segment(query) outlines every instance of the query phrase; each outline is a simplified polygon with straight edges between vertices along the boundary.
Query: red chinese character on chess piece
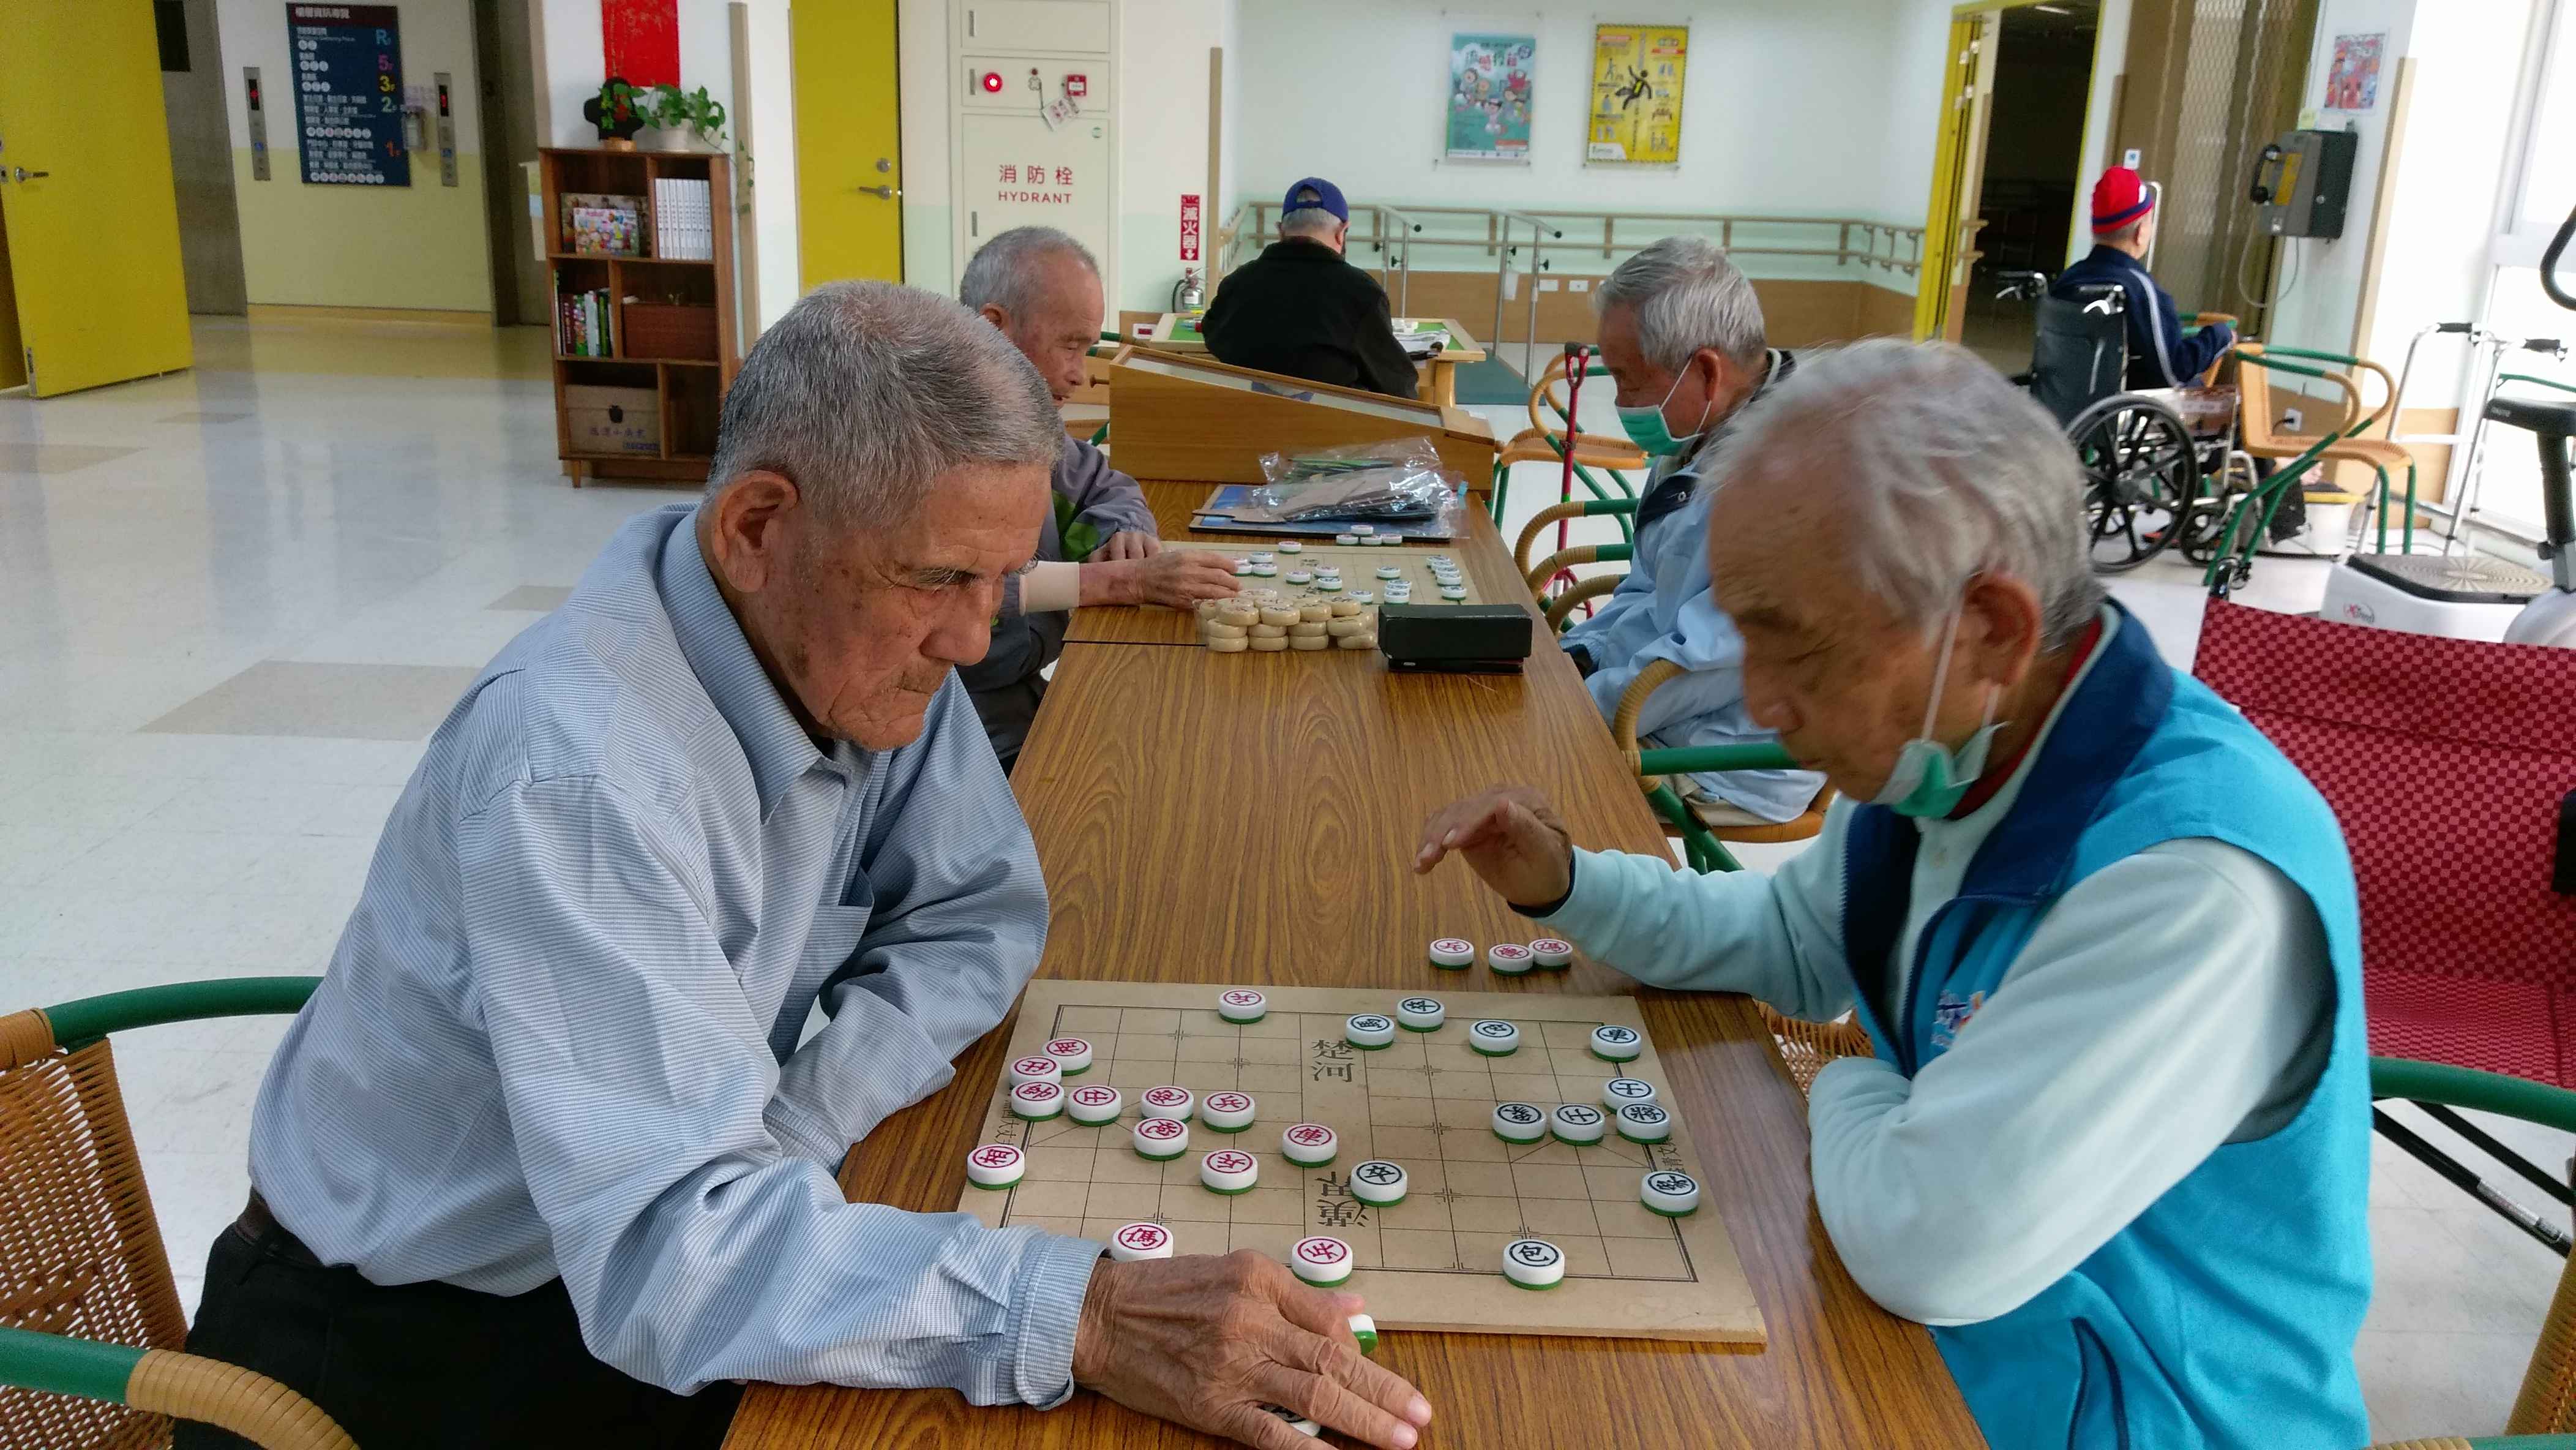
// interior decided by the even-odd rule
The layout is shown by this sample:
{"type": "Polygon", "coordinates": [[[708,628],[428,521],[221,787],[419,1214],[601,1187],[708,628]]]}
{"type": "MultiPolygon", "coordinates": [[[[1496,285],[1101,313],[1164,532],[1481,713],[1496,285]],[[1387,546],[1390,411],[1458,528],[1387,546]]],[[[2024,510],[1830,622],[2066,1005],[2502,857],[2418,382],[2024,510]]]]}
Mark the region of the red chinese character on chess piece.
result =
{"type": "Polygon", "coordinates": [[[1018,180],[1019,170],[1017,166],[1004,164],[999,167],[999,181],[1004,184],[1016,184],[1018,180]]]}
{"type": "Polygon", "coordinates": [[[1058,166],[1054,172],[1054,181],[1057,186],[1071,186],[1073,182],[1073,170],[1068,166],[1058,166]]]}

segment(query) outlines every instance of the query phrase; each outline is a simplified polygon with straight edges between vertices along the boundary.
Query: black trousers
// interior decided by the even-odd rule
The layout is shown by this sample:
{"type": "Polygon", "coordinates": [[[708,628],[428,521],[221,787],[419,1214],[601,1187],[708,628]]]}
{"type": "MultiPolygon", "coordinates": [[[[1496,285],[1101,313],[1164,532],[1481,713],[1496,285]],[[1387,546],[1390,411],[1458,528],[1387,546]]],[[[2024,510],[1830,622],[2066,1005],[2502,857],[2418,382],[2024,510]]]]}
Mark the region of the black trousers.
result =
{"type": "MultiPolygon", "coordinates": [[[[189,1352],[256,1370],[306,1395],[335,1418],[363,1450],[513,1450],[524,1447],[616,1446],[623,1450],[708,1450],[721,1445],[741,1388],[722,1383],[685,1398],[634,1379],[592,1357],[582,1340],[569,1296],[560,1280],[509,1298],[437,1283],[382,1288],[350,1269],[323,1267],[289,1234],[254,1215],[219,1234],[209,1256],[202,1304],[186,1345],[189,1352]]],[[[207,1426],[181,1423],[173,1450],[249,1450],[247,1442],[207,1426]]]]}

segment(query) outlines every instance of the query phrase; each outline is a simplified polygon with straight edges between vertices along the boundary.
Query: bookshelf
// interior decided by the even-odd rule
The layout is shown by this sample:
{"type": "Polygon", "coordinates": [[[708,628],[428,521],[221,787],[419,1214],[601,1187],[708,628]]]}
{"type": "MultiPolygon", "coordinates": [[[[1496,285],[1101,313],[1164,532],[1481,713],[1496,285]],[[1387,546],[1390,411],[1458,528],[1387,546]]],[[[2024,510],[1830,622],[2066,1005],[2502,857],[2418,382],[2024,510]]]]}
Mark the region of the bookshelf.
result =
{"type": "Polygon", "coordinates": [[[559,451],[564,472],[577,488],[591,476],[702,484],[712,454],[723,395],[741,364],[729,160],[721,154],[541,148],[542,197],[555,302],[553,380],[559,451]],[[689,206],[690,182],[704,187],[704,206],[689,206]],[[568,317],[566,299],[597,299],[568,317]]]}

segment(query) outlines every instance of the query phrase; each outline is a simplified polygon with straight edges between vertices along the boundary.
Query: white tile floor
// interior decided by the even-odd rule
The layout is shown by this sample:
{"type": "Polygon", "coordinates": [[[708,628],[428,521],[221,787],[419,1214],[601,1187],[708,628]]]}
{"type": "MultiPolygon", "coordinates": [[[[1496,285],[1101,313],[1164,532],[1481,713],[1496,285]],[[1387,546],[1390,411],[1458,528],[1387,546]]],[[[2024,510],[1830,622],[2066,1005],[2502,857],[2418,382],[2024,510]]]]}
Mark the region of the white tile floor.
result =
{"type": "MultiPolygon", "coordinates": [[[[264,661],[351,666],[477,666],[570,584],[620,519],[680,494],[605,487],[571,490],[556,474],[540,332],[491,339],[384,327],[263,327],[201,319],[195,372],[41,403],[0,394],[0,1010],[180,979],[321,970],[364,875],[377,829],[422,749],[420,740],[141,733],[143,727],[264,661]]],[[[2377,1437],[2498,1430],[2560,1265],[2555,1258],[2382,1143],[2371,1195],[2381,1287],[2359,1350],[2377,1437]]],[[[283,1022],[251,1019],[133,1033],[116,1047],[149,1178],[189,1303],[207,1242],[241,1207],[249,1105],[283,1022]]],[[[2200,617],[2200,591],[2186,568],[2153,566],[2115,586],[2175,662],[2187,664],[2200,617]]],[[[2248,599],[2272,607],[2312,609],[2323,588],[2322,564],[2264,561],[2248,599]]],[[[1506,536],[1556,492],[1552,472],[1523,466],[1506,536]]],[[[2567,1139],[2499,1127],[2549,1166],[2565,1161],[2567,1139]]],[[[1519,408],[1479,409],[1507,436],[1527,421],[1519,408]]],[[[1795,847],[1745,852],[1756,869],[1774,865],[1795,847]]],[[[1604,400],[1586,428],[1616,431],[1604,400]]]]}

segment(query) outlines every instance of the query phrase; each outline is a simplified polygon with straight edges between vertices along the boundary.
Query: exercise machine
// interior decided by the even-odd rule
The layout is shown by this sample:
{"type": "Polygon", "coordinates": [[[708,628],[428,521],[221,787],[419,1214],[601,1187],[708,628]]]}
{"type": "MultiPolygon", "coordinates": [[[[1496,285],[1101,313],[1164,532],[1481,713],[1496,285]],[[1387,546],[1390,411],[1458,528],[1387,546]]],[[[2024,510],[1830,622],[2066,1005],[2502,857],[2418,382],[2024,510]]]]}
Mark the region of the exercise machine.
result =
{"type": "MultiPolygon", "coordinates": [[[[2414,500],[2410,476],[2400,553],[2385,552],[2388,481],[2382,473],[2379,492],[2382,552],[2352,556],[2338,566],[2329,582],[2324,617],[2409,632],[2576,649],[2576,483],[2571,483],[2569,443],[2576,430],[2576,384],[2543,376],[2503,371],[2502,356],[2511,349],[2563,358],[2567,351],[2560,339],[2507,339],[2457,322],[2425,329],[2409,346],[2406,373],[2411,374],[2416,344],[2435,334],[2464,334],[2494,352],[2487,395],[2471,439],[2466,476],[2472,479],[2488,427],[2496,423],[2532,432],[2539,454],[2545,535],[2537,549],[2547,578],[2502,560],[2450,551],[2474,501],[2463,501],[2440,555],[2411,553],[2414,500]],[[2540,390],[2507,394],[2508,384],[2540,390]]],[[[2576,311],[2576,299],[2557,278],[2558,268],[2576,231],[2576,211],[2571,211],[2540,260],[2539,279],[2546,295],[2561,306],[2576,311]]]]}

